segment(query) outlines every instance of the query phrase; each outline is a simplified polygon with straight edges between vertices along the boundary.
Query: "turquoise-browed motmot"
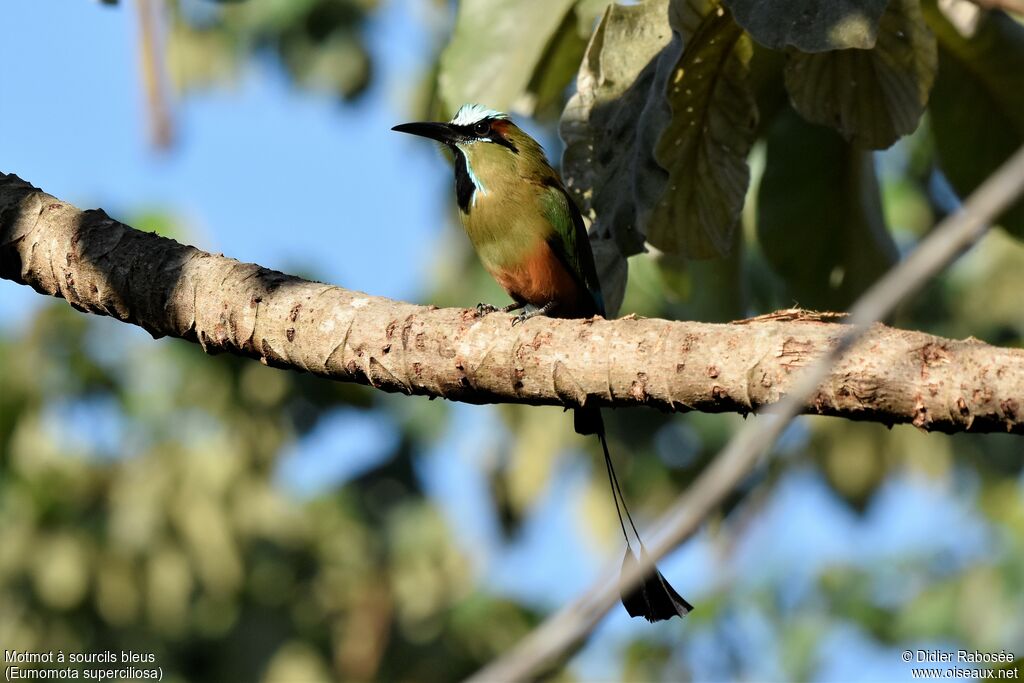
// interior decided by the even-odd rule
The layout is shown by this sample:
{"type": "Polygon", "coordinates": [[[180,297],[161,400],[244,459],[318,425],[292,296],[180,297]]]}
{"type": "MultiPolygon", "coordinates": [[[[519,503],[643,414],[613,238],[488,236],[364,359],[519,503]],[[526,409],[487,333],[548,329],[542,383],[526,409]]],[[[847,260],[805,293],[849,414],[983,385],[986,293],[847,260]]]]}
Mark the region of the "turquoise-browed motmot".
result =
{"type": "MultiPolygon", "coordinates": [[[[512,298],[513,303],[500,309],[481,303],[477,309],[482,314],[500,310],[506,313],[529,306],[529,310],[512,319],[512,326],[538,314],[568,318],[606,315],[588,234],[580,213],[540,146],[504,114],[475,104],[466,104],[447,122],[422,122],[397,125],[392,130],[431,138],[447,146],[453,152],[456,194],[462,224],[484,266],[512,298]]],[[[629,614],[655,621],[684,615],[693,609],[654,568],[634,590],[622,593],[622,602],[629,614]]],[[[623,568],[636,561],[619,507],[620,499],[642,555],[646,553],[622,496],[608,450],[603,421],[598,408],[580,408],[575,410],[575,428],[579,434],[597,434],[601,443],[617,512],[627,546],[623,568]]]]}

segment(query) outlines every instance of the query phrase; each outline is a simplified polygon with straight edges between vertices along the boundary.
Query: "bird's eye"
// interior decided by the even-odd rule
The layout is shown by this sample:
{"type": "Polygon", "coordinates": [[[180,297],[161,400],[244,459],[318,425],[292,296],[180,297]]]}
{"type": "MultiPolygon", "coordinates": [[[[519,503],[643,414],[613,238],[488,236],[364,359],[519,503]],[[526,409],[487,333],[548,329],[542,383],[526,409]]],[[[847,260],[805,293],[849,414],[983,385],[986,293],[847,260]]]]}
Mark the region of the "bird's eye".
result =
{"type": "Polygon", "coordinates": [[[487,135],[490,131],[491,125],[489,121],[479,121],[474,125],[473,130],[476,135],[482,136],[487,135]]]}

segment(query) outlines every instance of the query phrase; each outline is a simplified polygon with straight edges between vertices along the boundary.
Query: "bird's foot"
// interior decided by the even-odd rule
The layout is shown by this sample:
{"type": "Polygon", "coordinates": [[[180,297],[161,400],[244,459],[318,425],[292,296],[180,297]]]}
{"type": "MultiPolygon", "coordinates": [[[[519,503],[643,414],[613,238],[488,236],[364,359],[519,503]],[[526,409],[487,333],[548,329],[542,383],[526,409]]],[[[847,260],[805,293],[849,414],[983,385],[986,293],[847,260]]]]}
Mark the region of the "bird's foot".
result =
{"type": "Polygon", "coordinates": [[[482,317],[491,313],[497,312],[499,309],[491,304],[483,303],[478,303],[476,306],[476,311],[477,317],[482,317]]]}
{"type": "Polygon", "coordinates": [[[478,317],[482,317],[489,314],[497,312],[505,313],[509,313],[515,310],[522,308],[525,304],[514,302],[501,308],[485,303],[478,303],[476,307],[476,312],[478,317]]]}
{"type": "Polygon", "coordinates": [[[540,307],[530,311],[524,312],[514,317],[512,321],[512,326],[522,323],[531,318],[542,315],[545,315],[555,307],[555,302],[552,301],[540,307]]]}

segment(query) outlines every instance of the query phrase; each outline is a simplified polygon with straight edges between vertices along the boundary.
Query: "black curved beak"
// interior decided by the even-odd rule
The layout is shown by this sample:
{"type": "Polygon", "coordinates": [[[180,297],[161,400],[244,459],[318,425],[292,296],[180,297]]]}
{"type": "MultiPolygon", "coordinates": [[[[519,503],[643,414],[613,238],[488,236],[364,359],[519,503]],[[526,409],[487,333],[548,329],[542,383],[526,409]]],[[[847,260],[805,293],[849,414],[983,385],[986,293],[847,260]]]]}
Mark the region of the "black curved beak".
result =
{"type": "Polygon", "coordinates": [[[443,143],[449,143],[453,140],[455,136],[454,132],[448,124],[435,122],[413,122],[394,126],[391,130],[434,139],[443,143]]]}

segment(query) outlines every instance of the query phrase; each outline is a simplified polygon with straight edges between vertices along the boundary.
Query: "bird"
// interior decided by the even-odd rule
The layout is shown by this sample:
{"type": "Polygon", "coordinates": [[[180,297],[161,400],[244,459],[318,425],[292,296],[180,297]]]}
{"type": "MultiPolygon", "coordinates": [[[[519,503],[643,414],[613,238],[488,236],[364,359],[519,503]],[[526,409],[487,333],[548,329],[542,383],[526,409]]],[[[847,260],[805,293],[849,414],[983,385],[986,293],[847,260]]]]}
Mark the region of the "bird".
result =
{"type": "MultiPolygon", "coordinates": [[[[484,267],[513,300],[501,308],[482,303],[477,306],[478,315],[527,309],[512,318],[513,327],[537,315],[566,318],[606,317],[606,311],[587,230],[579,210],[544,153],[542,146],[516,125],[505,113],[472,102],[461,106],[448,122],[413,122],[393,126],[393,131],[429,138],[448,148],[454,157],[455,192],[461,223],[484,267]]],[[[581,435],[596,434],[600,440],[616,510],[626,545],[621,571],[625,572],[638,561],[624,523],[622,510],[636,540],[642,560],[652,568],[635,588],[620,591],[621,602],[631,617],[643,617],[652,622],[685,616],[694,607],[680,596],[650,561],[624,500],[612,462],[599,407],[585,406],[574,410],[574,428],[581,435]]]]}

